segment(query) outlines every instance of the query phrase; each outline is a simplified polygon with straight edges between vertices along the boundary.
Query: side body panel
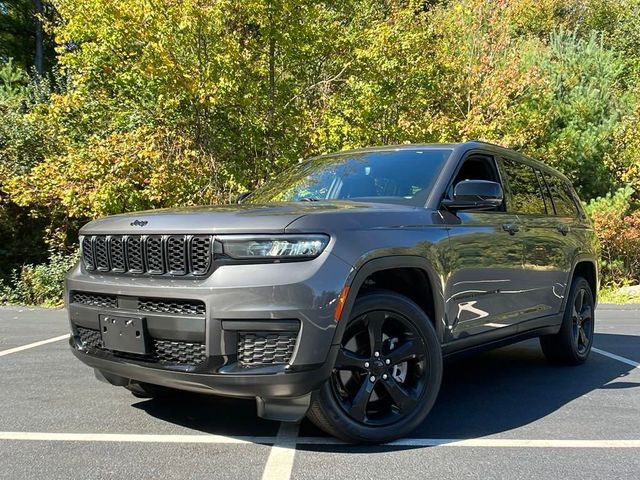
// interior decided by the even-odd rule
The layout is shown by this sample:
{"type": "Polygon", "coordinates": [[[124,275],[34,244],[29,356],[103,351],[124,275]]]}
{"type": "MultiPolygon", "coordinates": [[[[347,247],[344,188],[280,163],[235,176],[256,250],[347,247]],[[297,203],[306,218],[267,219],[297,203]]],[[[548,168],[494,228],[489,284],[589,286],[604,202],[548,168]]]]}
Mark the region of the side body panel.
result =
{"type": "Polygon", "coordinates": [[[554,214],[553,204],[541,174],[536,166],[530,164],[515,154],[502,155],[499,163],[507,190],[506,203],[507,210],[519,216],[522,228],[520,234],[523,244],[523,264],[527,280],[522,292],[523,315],[521,329],[529,328],[526,322],[559,313],[567,285],[567,274],[571,269],[572,256],[567,252],[567,244],[571,243],[569,238],[557,229],[558,221],[554,214]]]}
{"type": "Polygon", "coordinates": [[[454,215],[450,213],[445,214],[450,236],[450,248],[447,255],[448,276],[446,280],[445,300],[449,331],[451,340],[468,337],[493,331],[496,336],[508,335],[515,332],[518,324],[522,319],[523,297],[527,284],[527,276],[522,265],[522,240],[519,232],[511,234],[502,229],[503,224],[520,225],[518,216],[502,212],[465,211],[454,215]]]}

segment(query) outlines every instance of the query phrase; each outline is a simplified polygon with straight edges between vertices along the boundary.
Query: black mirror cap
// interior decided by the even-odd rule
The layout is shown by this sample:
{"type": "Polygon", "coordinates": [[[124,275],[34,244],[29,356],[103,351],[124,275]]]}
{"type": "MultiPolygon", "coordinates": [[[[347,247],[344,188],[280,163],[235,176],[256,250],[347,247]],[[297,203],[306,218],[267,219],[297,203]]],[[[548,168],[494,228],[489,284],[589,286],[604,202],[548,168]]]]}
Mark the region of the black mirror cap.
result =
{"type": "Polygon", "coordinates": [[[243,203],[243,202],[252,192],[250,191],[246,191],[248,192],[244,192],[238,195],[236,199],[236,203],[239,204],[243,203]]]}
{"type": "Polygon", "coordinates": [[[502,187],[499,183],[485,180],[464,180],[455,185],[452,200],[446,200],[443,202],[446,207],[459,209],[463,208],[470,209],[489,209],[501,206],[503,202],[503,192],[502,187]]]}

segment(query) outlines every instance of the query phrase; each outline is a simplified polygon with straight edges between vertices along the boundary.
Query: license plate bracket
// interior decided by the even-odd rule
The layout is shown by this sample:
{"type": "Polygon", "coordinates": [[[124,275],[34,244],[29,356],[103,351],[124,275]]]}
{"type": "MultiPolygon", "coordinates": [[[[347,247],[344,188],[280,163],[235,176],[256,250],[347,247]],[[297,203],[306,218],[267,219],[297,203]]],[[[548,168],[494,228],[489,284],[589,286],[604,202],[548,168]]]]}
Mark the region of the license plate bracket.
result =
{"type": "Polygon", "coordinates": [[[115,351],[144,355],[149,353],[148,342],[146,328],[146,319],[143,317],[126,317],[106,315],[100,315],[100,329],[104,348],[115,351]]]}

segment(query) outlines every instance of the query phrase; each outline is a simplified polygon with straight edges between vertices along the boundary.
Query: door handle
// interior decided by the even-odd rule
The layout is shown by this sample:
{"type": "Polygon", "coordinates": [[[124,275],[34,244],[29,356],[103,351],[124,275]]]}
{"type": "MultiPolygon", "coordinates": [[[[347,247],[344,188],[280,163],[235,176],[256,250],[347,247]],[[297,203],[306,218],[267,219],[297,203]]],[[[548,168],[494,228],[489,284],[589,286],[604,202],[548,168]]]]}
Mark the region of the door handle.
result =
{"type": "Polygon", "coordinates": [[[515,235],[515,233],[519,231],[519,227],[515,224],[507,223],[502,225],[502,229],[506,232],[507,232],[511,235],[515,235]]]}
{"type": "Polygon", "coordinates": [[[570,229],[571,228],[567,225],[563,224],[560,224],[556,226],[557,231],[561,233],[564,237],[565,236],[569,233],[570,229]]]}

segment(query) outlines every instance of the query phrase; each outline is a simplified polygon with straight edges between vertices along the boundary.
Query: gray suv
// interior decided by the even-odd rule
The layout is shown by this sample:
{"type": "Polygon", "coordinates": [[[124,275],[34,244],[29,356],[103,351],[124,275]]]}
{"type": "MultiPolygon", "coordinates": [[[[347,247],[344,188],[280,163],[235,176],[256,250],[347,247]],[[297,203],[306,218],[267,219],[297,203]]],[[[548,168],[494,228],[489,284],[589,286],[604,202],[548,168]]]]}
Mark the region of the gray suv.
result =
{"type": "Polygon", "coordinates": [[[587,360],[593,340],[595,303],[598,286],[596,237],[572,186],[562,174],[516,152],[479,141],[458,144],[408,145],[357,150],[316,157],[300,163],[233,205],[157,210],[97,219],[80,231],[81,261],[68,275],[66,285],[74,356],[95,370],[98,378],[130,390],[137,396],[159,396],[172,389],[256,399],[259,417],[296,422],[306,415],[324,431],[350,442],[384,442],[406,435],[424,420],[439,394],[444,357],[539,337],[544,353],[551,361],[576,365],[587,360]]]}

